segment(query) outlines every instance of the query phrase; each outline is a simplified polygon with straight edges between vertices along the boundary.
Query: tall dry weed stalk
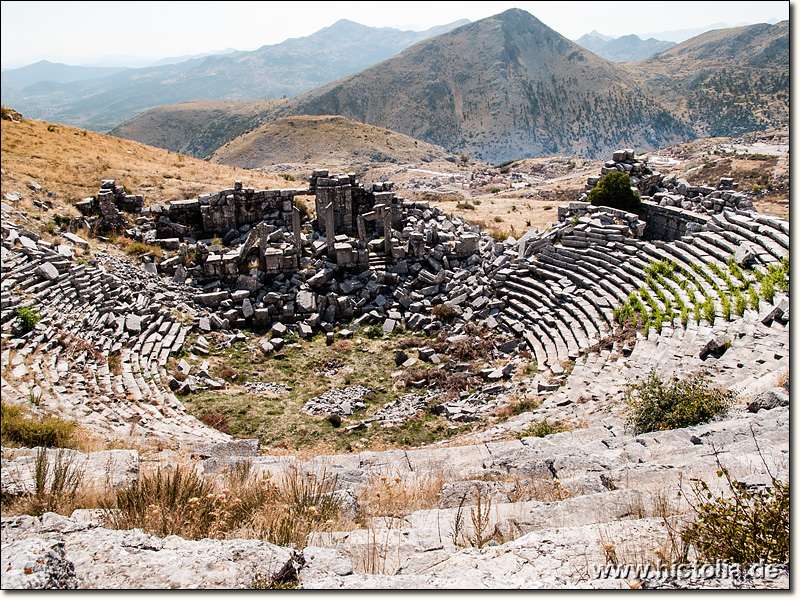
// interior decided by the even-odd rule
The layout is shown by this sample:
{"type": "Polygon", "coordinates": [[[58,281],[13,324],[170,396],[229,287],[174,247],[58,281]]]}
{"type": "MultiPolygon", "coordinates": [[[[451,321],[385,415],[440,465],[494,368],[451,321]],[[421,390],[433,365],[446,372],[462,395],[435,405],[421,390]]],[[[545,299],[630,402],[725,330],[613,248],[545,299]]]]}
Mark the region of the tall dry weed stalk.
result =
{"type": "Polygon", "coordinates": [[[367,525],[366,520],[373,517],[392,517],[401,518],[414,512],[438,507],[441,496],[441,492],[445,479],[444,475],[437,473],[427,473],[423,474],[403,477],[396,475],[378,475],[371,477],[369,483],[359,495],[358,501],[362,516],[362,524],[367,525]]]}
{"type": "Polygon", "coordinates": [[[31,472],[34,485],[33,491],[10,499],[4,498],[4,514],[25,514],[39,516],[47,512],[54,512],[67,515],[83,504],[84,496],[80,488],[83,481],[83,471],[75,461],[70,450],[59,449],[51,452],[52,459],[48,459],[47,449],[39,447],[31,472]]]}
{"type": "Polygon", "coordinates": [[[335,496],[336,480],[325,473],[318,474],[305,472],[294,466],[283,473],[275,485],[266,474],[254,475],[250,462],[238,462],[228,468],[219,480],[212,481],[201,478],[192,467],[178,465],[170,472],[161,469],[141,476],[137,482],[116,494],[115,503],[107,506],[109,526],[121,529],[139,528],[159,536],[176,535],[189,539],[239,537],[260,538],[282,546],[305,547],[309,534],[318,531],[329,531],[338,520],[339,502],[335,496]]]}
{"type": "Polygon", "coordinates": [[[492,500],[490,495],[486,494],[481,486],[475,486],[475,505],[467,507],[466,504],[469,493],[467,491],[461,496],[454,520],[452,532],[453,541],[455,545],[481,548],[496,535],[491,527],[491,520],[492,500]],[[467,508],[470,521],[466,522],[467,508]]]}
{"type": "Polygon", "coordinates": [[[410,474],[402,478],[399,474],[374,475],[358,496],[359,516],[359,524],[363,526],[365,539],[363,544],[352,550],[352,558],[355,571],[359,573],[378,574],[391,574],[393,565],[399,563],[402,519],[413,512],[439,507],[442,486],[446,477],[440,473],[410,474]],[[393,549],[397,552],[397,556],[390,556],[393,549]]]}
{"type": "Polygon", "coordinates": [[[399,519],[389,518],[368,518],[365,533],[365,543],[353,552],[352,557],[354,572],[368,574],[392,574],[392,565],[399,563],[400,553],[401,532],[399,519]],[[390,561],[390,553],[393,548],[397,551],[393,561],[390,561]]]}

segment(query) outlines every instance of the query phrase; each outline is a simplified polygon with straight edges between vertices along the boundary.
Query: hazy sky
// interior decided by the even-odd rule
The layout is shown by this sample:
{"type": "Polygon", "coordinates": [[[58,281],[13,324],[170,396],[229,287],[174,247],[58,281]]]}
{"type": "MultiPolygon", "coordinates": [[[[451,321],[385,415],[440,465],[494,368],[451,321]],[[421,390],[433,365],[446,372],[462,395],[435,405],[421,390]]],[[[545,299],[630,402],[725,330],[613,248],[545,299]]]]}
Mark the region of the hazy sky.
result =
{"type": "Polygon", "coordinates": [[[474,21],[517,7],[527,11],[569,39],[575,39],[593,30],[612,36],[687,29],[722,23],[729,26],[788,19],[791,1],[682,2],[636,1],[599,2],[561,1],[531,2],[378,2],[202,2],[48,2],[2,1],[2,17],[0,21],[3,67],[20,67],[43,59],[70,64],[90,64],[107,56],[130,57],[153,60],[168,57],[211,52],[225,49],[252,50],[267,44],[276,44],[288,38],[306,36],[343,18],[370,26],[420,30],[465,18],[474,21]]]}

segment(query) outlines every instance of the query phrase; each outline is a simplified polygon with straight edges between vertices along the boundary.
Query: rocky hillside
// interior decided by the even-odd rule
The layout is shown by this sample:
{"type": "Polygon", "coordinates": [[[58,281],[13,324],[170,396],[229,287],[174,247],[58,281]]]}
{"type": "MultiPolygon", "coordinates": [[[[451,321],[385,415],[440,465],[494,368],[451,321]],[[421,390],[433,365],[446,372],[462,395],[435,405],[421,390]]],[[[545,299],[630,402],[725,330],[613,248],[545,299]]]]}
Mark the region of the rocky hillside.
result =
{"type": "Polygon", "coordinates": [[[277,110],[277,114],[341,114],[349,118],[383,127],[494,163],[517,157],[553,154],[604,155],[620,144],[649,150],[688,137],[692,132],[655,101],[619,67],[591,53],[553,31],[524,10],[512,9],[415,45],[390,60],[296,98],[277,110]]]}
{"type": "Polygon", "coordinates": [[[186,103],[170,104],[147,111],[125,122],[111,131],[110,135],[177,152],[200,158],[204,158],[236,137],[251,131],[259,125],[259,119],[284,100],[194,100],[186,103]]]}
{"type": "Polygon", "coordinates": [[[146,109],[196,99],[242,99],[277,98],[296,95],[360,70],[396,54],[404,48],[428,37],[437,35],[463,22],[436,27],[422,32],[368,27],[344,19],[307,37],[289,39],[279,44],[264,46],[252,52],[243,52],[232,56],[218,55],[168,65],[128,70],[112,76],[71,83],[39,82],[21,89],[9,87],[3,80],[2,99],[4,104],[15,108],[32,118],[58,122],[105,132],[146,109]]]}
{"type": "Polygon", "coordinates": [[[138,143],[71,127],[24,119],[20,123],[3,119],[2,124],[2,139],[3,159],[2,188],[5,201],[16,205],[19,210],[30,210],[29,219],[52,225],[53,216],[64,217],[76,214],[73,203],[96,193],[99,179],[116,179],[120,185],[147,197],[148,203],[178,200],[228,185],[236,178],[259,188],[275,188],[286,182],[276,175],[254,172],[243,172],[230,166],[214,164],[138,143]]]}
{"type": "Polygon", "coordinates": [[[624,65],[636,79],[643,82],[648,90],[675,114],[691,123],[698,137],[729,136],[764,128],[769,125],[789,122],[789,21],[783,21],[774,25],[762,24],[730,29],[715,30],[698,36],[642,62],[624,65]]]}
{"type": "Polygon", "coordinates": [[[279,118],[241,136],[215,151],[209,159],[213,162],[251,169],[261,167],[289,163],[322,164],[340,165],[389,162],[404,164],[442,160],[451,155],[442,148],[389,130],[349,120],[343,116],[303,116],[279,118]]]}

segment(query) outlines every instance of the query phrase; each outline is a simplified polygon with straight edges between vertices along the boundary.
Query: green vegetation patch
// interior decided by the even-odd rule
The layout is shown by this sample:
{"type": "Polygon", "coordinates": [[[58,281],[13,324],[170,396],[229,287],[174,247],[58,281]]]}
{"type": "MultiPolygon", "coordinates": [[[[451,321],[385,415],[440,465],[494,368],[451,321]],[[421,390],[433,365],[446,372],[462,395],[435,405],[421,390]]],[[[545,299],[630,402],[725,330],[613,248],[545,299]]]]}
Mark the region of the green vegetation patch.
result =
{"type": "Polygon", "coordinates": [[[591,204],[597,206],[605,206],[618,209],[629,212],[635,212],[639,210],[641,203],[641,199],[638,193],[631,188],[630,176],[624,173],[618,171],[614,171],[603,176],[595,187],[590,191],[588,199],[591,204]]]}
{"type": "Polygon", "coordinates": [[[682,380],[675,376],[669,381],[663,381],[654,368],[643,381],[635,384],[629,384],[625,399],[628,416],[627,425],[632,428],[635,434],[689,427],[710,421],[714,417],[725,413],[734,403],[736,396],[734,392],[713,387],[707,375],[696,375],[682,380]]]}
{"type": "Polygon", "coordinates": [[[0,401],[0,436],[3,446],[46,447],[67,447],[78,426],[75,422],[70,422],[51,416],[31,417],[23,407],[0,401]]]}
{"type": "Polygon", "coordinates": [[[443,358],[447,357],[460,362],[478,361],[482,367],[492,342],[478,338],[450,343],[431,337],[401,333],[384,338],[381,328],[377,327],[372,338],[370,328],[364,329],[359,339],[341,339],[328,346],[324,334],[302,342],[290,337],[279,353],[265,356],[255,348],[256,337],[226,349],[212,344],[209,359],[211,377],[229,382],[228,389],[203,391],[181,397],[191,414],[207,424],[239,437],[259,437],[263,445],[294,450],[305,449],[333,452],[392,446],[417,446],[427,444],[475,427],[474,423],[456,425],[425,410],[403,425],[388,427],[348,428],[373,414],[386,403],[408,393],[425,393],[429,387],[435,386],[443,390],[440,402],[464,389],[473,390],[483,382],[479,379],[455,377],[443,366],[420,361],[411,369],[395,366],[395,352],[400,349],[409,350],[409,356],[416,356],[414,348],[431,347],[443,358]],[[342,417],[341,423],[332,424],[325,415],[309,415],[299,411],[306,402],[333,388],[343,388],[352,385],[368,387],[374,392],[364,399],[367,408],[342,417]],[[282,384],[291,388],[285,393],[252,393],[247,386],[249,382],[268,382],[282,384]]]}
{"type": "Polygon", "coordinates": [[[32,331],[36,326],[42,317],[35,308],[26,306],[27,307],[19,307],[16,309],[16,313],[20,320],[23,328],[25,332],[32,331]]]}
{"type": "Polygon", "coordinates": [[[564,432],[568,430],[567,426],[561,421],[549,421],[546,419],[532,422],[527,429],[523,431],[519,437],[544,437],[548,435],[564,432]]]}
{"type": "Polygon", "coordinates": [[[790,498],[789,483],[784,483],[771,475],[771,486],[745,486],[732,479],[727,469],[721,466],[716,475],[727,480],[727,491],[723,494],[714,493],[704,480],[692,482],[691,494],[684,494],[697,513],[697,520],[683,531],[683,540],[687,547],[694,547],[701,559],[709,562],[720,561],[743,564],[772,564],[788,562],[790,543],[790,498]]]}

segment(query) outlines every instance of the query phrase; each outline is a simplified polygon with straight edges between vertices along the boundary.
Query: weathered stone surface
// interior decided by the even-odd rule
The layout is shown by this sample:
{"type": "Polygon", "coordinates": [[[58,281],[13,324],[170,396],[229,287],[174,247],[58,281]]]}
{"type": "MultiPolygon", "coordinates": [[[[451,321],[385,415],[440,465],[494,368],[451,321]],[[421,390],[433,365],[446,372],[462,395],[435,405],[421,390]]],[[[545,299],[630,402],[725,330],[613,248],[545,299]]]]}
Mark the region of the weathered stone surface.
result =
{"type": "Polygon", "coordinates": [[[64,542],[59,540],[48,540],[34,537],[7,543],[3,541],[0,567],[2,574],[2,588],[6,590],[49,589],[76,589],[78,585],[74,565],[66,558],[64,542]]]}
{"type": "Polygon", "coordinates": [[[753,266],[758,260],[758,254],[752,245],[748,243],[741,243],[734,254],[734,261],[741,266],[748,268],[753,266]]]}
{"type": "Polygon", "coordinates": [[[299,311],[305,313],[311,313],[317,311],[317,303],[315,294],[309,290],[302,290],[296,294],[296,303],[299,311]]]}
{"type": "Polygon", "coordinates": [[[720,357],[725,353],[730,346],[731,340],[727,335],[718,335],[707,342],[701,349],[699,355],[700,359],[703,360],[710,356],[720,357]]]}
{"type": "Polygon", "coordinates": [[[77,587],[84,589],[218,589],[251,588],[256,584],[269,586],[273,581],[294,572],[295,551],[257,540],[225,540],[207,539],[196,541],[184,540],[176,536],[161,538],[145,534],[141,530],[119,531],[105,529],[47,512],[41,519],[26,517],[4,518],[2,522],[3,532],[3,587],[10,590],[13,584],[39,583],[70,586],[77,580],[77,587]],[[22,578],[17,569],[24,569],[25,563],[21,561],[10,562],[13,555],[35,559],[37,550],[46,562],[40,577],[22,578]],[[70,576],[70,564],[74,570],[74,576],[70,576]],[[6,572],[6,564],[13,568],[6,572]],[[24,542],[28,545],[16,546],[24,542]]]}
{"type": "Polygon", "coordinates": [[[59,273],[58,269],[49,262],[46,262],[36,267],[35,273],[44,279],[49,281],[53,281],[59,277],[59,273]]]}
{"type": "Polygon", "coordinates": [[[141,325],[141,319],[138,315],[132,314],[128,314],[125,318],[125,330],[133,334],[138,334],[142,332],[141,325]]]}
{"type": "Polygon", "coordinates": [[[747,405],[747,411],[754,413],[763,410],[769,410],[777,407],[788,406],[790,401],[789,394],[785,392],[782,388],[774,388],[763,392],[751,400],[747,405]]]}
{"type": "Polygon", "coordinates": [[[202,458],[222,458],[230,456],[245,457],[249,457],[258,456],[259,450],[259,441],[257,437],[250,439],[241,439],[228,442],[197,444],[193,450],[193,454],[202,458]]]}

